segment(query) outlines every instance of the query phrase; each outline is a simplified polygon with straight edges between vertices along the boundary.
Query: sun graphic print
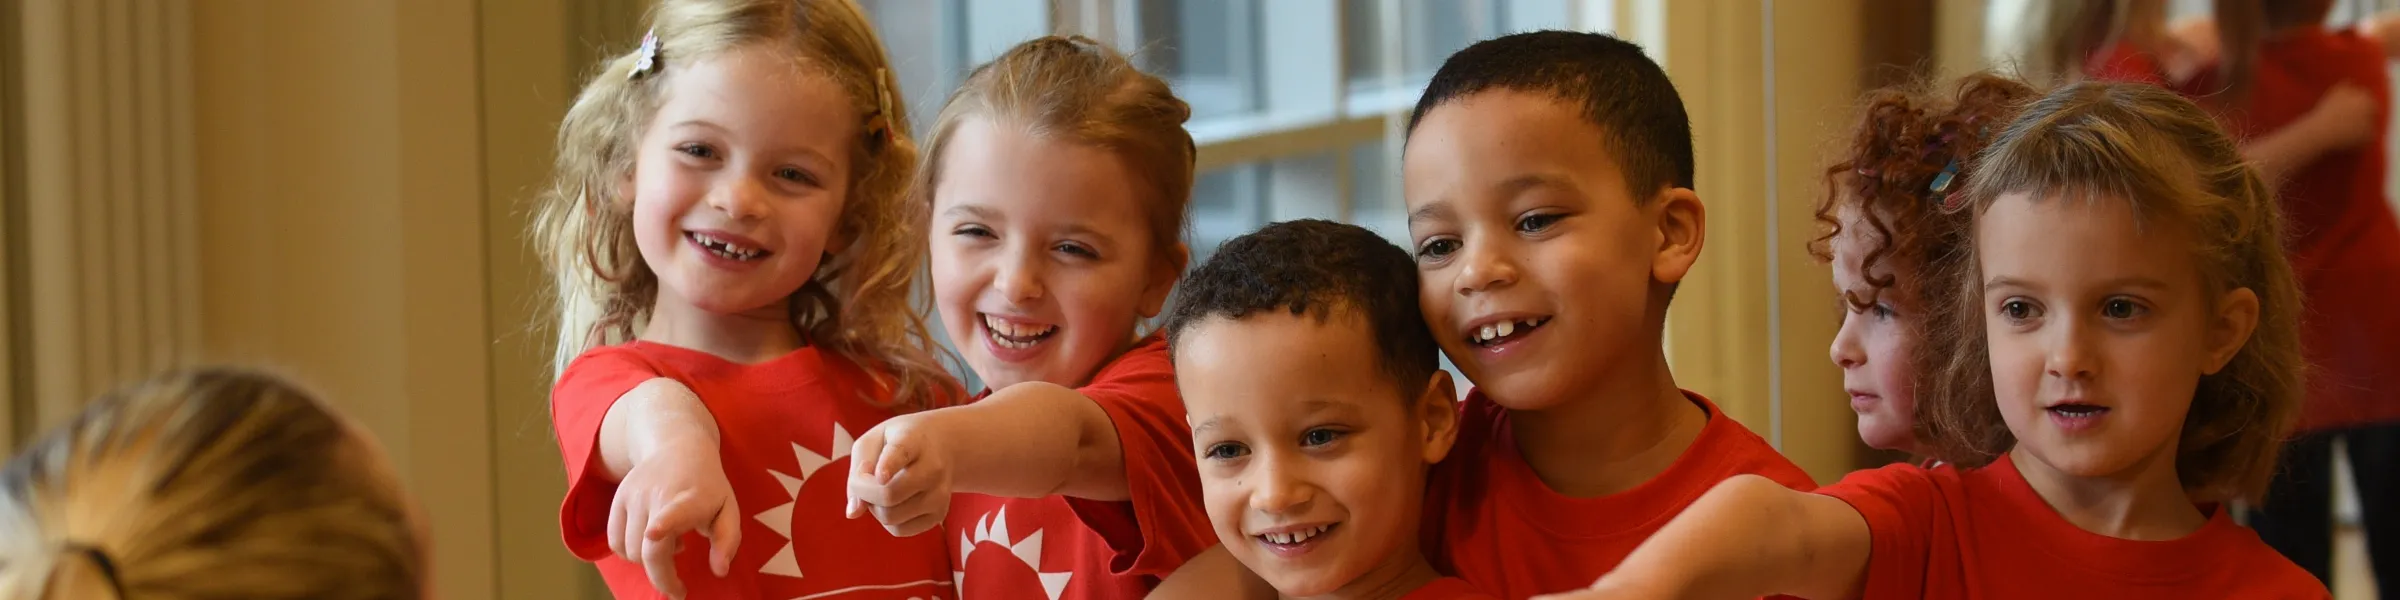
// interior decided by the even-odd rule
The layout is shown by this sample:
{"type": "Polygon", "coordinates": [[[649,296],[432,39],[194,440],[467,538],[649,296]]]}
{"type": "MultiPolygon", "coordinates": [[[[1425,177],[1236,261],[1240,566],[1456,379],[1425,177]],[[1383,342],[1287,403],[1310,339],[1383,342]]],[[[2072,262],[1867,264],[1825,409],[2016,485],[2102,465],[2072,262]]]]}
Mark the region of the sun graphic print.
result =
{"type": "Polygon", "coordinates": [[[971,533],[962,529],[960,533],[960,562],[962,569],[954,573],[956,588],[963,592],[971,575],[976,581],[976,590],[1026,590],[1036,581],[1049,600],[1059,600],[1072,577],[1073,572],[1041,572],[1044,534],[1039,528],[1013,542],[1008,523],[1007,508],[1003,507],[979,519],[971,533]],[[988,577],[1001,581],[986,581],[988,577]]]}
{"type": "Polygon", "coordinates": [[[795,474],[767,468],[790,501],[754,514],[754,518],[782,538],[774,555],[759,568],[759,573],[798,580],[798,588],[810,591],[793,597],[810,599],[843,596],[882,598],[951,598],[956,591],[946,589],[955,582],[941,580],[948,559],[940,536],[893,537],[873,519],[850,519],[843,513],[849,458],[854,437],[842,424],[834,423],[826,453],[820,453],[798,443],[789,443],[797,468],[795,474]]]}

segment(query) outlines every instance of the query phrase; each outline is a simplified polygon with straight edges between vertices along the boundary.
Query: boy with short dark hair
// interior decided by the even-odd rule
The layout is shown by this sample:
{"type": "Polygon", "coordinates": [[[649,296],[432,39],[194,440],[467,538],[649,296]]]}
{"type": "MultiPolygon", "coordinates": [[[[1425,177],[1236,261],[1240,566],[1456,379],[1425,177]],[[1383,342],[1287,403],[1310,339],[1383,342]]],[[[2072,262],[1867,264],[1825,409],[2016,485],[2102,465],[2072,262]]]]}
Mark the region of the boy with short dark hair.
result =
{"type": "Polygon", "coordinates": [[[1455,393],[1447,373],[1438,368],[1436,343],[1416,311],[1414,266],[1407,253],[1364,228],[1318,220],[1278,223],[1228,242],[1179,284],[1165,329],[1193,433],[1207,512],[1223,548],[1285,596],[1402,597],[1413,600],[1489,598],[1456,579],[1441,578],[1419,550],[1418,531],[1427,467],[1445,457],[1456,431],[1455,393]]]}

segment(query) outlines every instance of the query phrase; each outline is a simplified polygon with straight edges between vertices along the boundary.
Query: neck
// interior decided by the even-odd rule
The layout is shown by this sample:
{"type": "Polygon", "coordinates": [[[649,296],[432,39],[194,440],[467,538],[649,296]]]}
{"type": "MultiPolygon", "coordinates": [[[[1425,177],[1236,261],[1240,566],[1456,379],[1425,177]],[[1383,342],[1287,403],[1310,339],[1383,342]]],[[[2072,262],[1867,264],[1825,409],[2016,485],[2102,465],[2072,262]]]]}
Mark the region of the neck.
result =
{"type": "MultiPolygon", "coordinates": [[[[1393,553],[1396,560],[1388,560],[1329,594],[1307,597],[1307,600],[1396,600],[1438,579],[1439,575],[1424,558],[1414,542],[1414,534],[1405,538],[1411,540],[1406,547],[1393,553]]],[[[1294,599],[1299,597],[1278,594],[1281,598],[1294,599]]]]}
{"type": "Polygon", "coordinates": [[[2175,445],[2171,443],[2120,473],[2092,477],[2072,475],[2056,469],[2022,447],[2011,451],[2013,463],[2041,499],[2063,518],[2084,531],[2115,538],[2150,541],[2179,539],[2199,530],[2208,520],[2193,504],[2175,472],[2175,445]]]}
{"type": "Polygon", "coordinates": [[[1599,497],[1635,488],[1667,470],[1697,438],[1710,416],[1683,395],[1661,355],[1654,360],[1601,371],[1595,380],[1604,382],[1589,395],[1564,400],[1545,410],[1511,411],[1511,427],[1520,454],[1546,486],[1565,496],[1582,498],[1599,497]]]}
{"type": "Polygon", "coordinates": [[[804,346],[801,336],[790,320],[787,303],[781,302],[739,313],[723,314],[703,310],[675,298],[662,288],[653,304],[652,315],[638,339],[701,351],[735,363],[748,364],[762,362],[787,354],[804,346]]]}

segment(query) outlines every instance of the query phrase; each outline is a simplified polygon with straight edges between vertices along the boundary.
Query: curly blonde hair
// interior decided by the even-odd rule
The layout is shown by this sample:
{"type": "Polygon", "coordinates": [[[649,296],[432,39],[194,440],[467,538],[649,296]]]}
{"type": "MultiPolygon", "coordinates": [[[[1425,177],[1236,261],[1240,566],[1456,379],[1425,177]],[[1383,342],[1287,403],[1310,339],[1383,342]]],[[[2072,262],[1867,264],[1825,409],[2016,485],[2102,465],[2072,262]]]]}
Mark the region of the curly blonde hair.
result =
{"type": "Polygon", "coordinates": [[[648,14],[656,52],[637,49],[607,59],[578,96],[561,125],[553,181],[542,195],[533,234],[543,262],[554,278],[557,336],[553,376],[589,348],[630,340],[649,317],[660,283],[639,255],[632,227],[630,198],[621,197],[623,183],[632,176],[640,134],[662,103],[664,87],[681,65],[736,49],[762,47],[783,52],[804,68],[839,85],[862,122],[862,134],[854,147],[849,190],[837,227],[853,243],[829,260],[792,297],[792,323],[809,343],[861,363],[871,372],[891,375],[892,407],[917,411],[944,403],[955,384],[932,355],[933,342],[922,316],[911,308],[910,296],[925,250],[920,235],[923,208],[905,196],[918,157],[885,49],[863,11],[851,0],[664,0],[648,14]]]}
{"type": "Polygon", "coordinates": [[[272,374],[212,367],[168,374],[100,397],[74,420],[48,433],[0,471],[0,599],[113,597],[175,599],[219,598],[397,600],[423,598],[427,558],[415,517],[391,473],[361,466],[383,460],[379,450],[315,397],[272,374]]]}
{"type": "MultiPolygon", "coordinates": [[[[1976,215],[2007,194],[2025,192],[2092,202],[2126,202],[2145,220],[2189,228],[2198,244],[2193,249],[2207,290],[2249,289],[2259,298],[2257,328],[2222,370],[2201,378],[2180,432],[2175,466],[2182,485],[2197,500],[2257,499],[2271,476],[2282,439],[2294,421],[2303,392],[2305,369],[2300,340],[2301,295],[2284,251],[2286,225],[2271,188],[2243,160],[2237,145],[2200,106],[2170,91],[2144,84],[2083,82],[2054,91],[2028,105],[1985,152],[1965,192],[1976,215]]],[[[2016,444],[1995,403],[1984,316],[1978,249],[1970,242],[1964,259],[1944,279],[1957,287],[1956,301],[1936,312],[1926,356],[1950,357],[1939,369],[1935,385],[1919,390],[1920,403],[1932,405],[1927,431],[1940,459],[1972,467],[1986,464],[2016,444]]]]}

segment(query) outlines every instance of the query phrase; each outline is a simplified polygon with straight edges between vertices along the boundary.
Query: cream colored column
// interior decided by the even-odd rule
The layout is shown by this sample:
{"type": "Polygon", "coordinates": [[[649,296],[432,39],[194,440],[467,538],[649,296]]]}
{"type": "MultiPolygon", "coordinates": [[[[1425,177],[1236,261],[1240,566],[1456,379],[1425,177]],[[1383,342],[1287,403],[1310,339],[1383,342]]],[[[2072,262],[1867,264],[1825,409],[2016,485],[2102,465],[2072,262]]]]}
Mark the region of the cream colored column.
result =
{"type": "Polygon", "coordinates": [[[23,302],[23,347],[8,349],[23,356],[21,373],[12,369],[13,390],[30,396],[11,398],[11,409],[32,422],[10,424],[30,432],[68,418],[89,398],[122,383],[190,360],[198,346],[196,242],[194,238],[190,93],[188,2],[26,0],[15,4],[20,31],[17,47],[9,49],[21,66],[22,105],[13,106],[25,128],[7,133],[9,151],[22,158],[21,188],[11,185],[9,202],[23,207],[23,288],[11,291],[11,302],[23,302]]]}
{"type": "Polygon", "coordinates": [[[450,599],[492,598],[495,592],[491,404],[482,180],[476,3],[472,0],[366,0],[335,2],[212,0],[192,13],[194,85],[202,286],[200,309],[204,347],[212,358],[276,363],[310,381],[384,443],[430,521],[437,594],[450,599]]]}
{"type": "Polygon", "coordinates": [[[1636,2],[1626,10],[1636,38],[1660,56],[1683,97],[1694,126],[1699,193],[1708,207],[1707,243],[1700,262],[1682,286],[1669,318],[1669,351],[1679,384],[1712,397],[1732,416],[1761,435],[1780,442],[1782,451],[1820,480],[1830,481],[1854,464],[1854,421],[1844,402],[1839,373],[1824,358],[1838,318],[1827,270],[1807,255],[1805,245],[1819,233],[1811,212],[1822,191],[1820,176],[1827,141],[1843,127],[1859,90],[1861,1],[1768,2],[1717,0],[1706,2],[1636,2]]]}
{"type": "Polygon", "coordinates": [[[494,344],[490,355],[492,414],[490,423],[495,455],[496,571],[499,598],[608,598],[594,568],[568,554],[560,538],[558,509],[565,492],[564,473],[547,410],[551,375],[552,330],[545,324],[547,283],[528,234],[536,199],[552,168],[556,128],[583,81],[603,52],[622,52],[638,41],[641,2],[634,0],[515,0],[481,3],[485,178],[484,195],[486,301],[494,344]]]}

